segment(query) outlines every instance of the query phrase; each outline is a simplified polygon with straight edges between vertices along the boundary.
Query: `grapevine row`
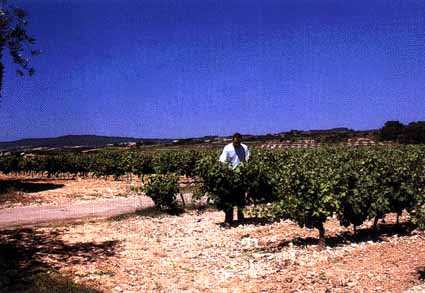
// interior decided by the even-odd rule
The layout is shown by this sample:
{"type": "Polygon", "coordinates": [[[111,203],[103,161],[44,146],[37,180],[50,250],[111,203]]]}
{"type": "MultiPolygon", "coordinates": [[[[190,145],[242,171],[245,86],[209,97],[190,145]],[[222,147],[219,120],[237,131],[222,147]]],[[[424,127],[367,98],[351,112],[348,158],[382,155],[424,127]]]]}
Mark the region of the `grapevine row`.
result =
{"type": "Polygon", "coordinates": [[[223,210],[236,203],[233,195],[242,189],[246,191],[248,201],[252,203],[272,203],[262,212],[273,218],[288,218],[296,222],[301,226],[318,229],[321,237],[325,234],[323,225],[328,217],[336,216],[343,226],[360,226],[364,221],[373,219],[375,223],[389,213],[401,214],[406,209],[421,225],[421,215],[425,214],[423,207],[425,203],[425,146],[399,146],[397,147],[377,147],[354,149],[348,148],[291,149],[278,151],[252,150],[250,160],[234,170],[228,165],[218,162],[219,153],[211,151],[179,151],[148,153],[138,152],[83,154],[76,155],[66,154],[26,158],[19,156],[11,156],[0,158],[0,171],[5,173],[18,172],[29,172],[46,173],[50,176],[67,173],[73,175],[85,176],[92,174],[99,177],[112,175],[116,178],[126,174],[173,174],[195,176],[200,179],[200,194],[208,193],[218,208],[223,210]]]}

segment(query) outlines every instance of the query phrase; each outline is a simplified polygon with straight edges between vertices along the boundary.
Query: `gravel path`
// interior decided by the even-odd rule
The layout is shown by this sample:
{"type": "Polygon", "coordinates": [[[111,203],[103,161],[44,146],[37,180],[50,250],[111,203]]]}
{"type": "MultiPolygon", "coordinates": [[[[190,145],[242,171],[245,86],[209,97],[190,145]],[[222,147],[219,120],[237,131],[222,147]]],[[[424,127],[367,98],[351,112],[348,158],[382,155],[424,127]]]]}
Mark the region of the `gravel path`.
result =
{"type": "MultiPolygon", "coordinates": [[[[75,221],[93,218],[106,218],[134,212],[142,209],[154,207],[151,199],[145,196],[135,196],[131,197],[97,201],[93,201],[82,203],[70,203],[62,205],[48,206],[24,207],[0,209],[0,230],[4,230],[13,229],[21,227],[30,227],[52,223],[75,221]]],[[[185,194],[185,199],[189,196],[185,194]]]]}

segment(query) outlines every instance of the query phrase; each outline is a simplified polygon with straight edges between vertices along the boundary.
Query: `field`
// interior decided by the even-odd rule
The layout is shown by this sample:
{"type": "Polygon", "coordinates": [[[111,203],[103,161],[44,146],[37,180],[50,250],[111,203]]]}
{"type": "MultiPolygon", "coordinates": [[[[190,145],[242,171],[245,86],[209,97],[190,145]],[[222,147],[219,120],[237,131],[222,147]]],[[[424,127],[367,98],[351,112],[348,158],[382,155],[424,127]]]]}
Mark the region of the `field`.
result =
{"type": "MultiPolygon", "coordinates": [[[[28,285],[51,286],[40,281],[58,274],[69,281],[66,286],[78,286],[106,292],[269,292],[356,292],[400,292],[416,287],[417,291],[425,290],[421,280],[425,262],[425,235],[419,230],[410,230],[408,223],[399,228],[395,226],[395,215],[387,215],[385,224],[380,225],[381,232],[375,237],[369,236],[371,221],[362,225],[358,236],[353,236],[352,229],[341,227],[335,219],[330,219],[325,223],[330,243],[324,250],[317,250],[318,232],[312,229],[303,229],[289,220],[264,223],[257,220],[230,228],[222,227],[223,213],[210,208],[201,212],[189,209],[184,215],[174,216],[158,213],[140,213],[112,219],[69,225],[52,226],[1,232],[0,237],[3,249],[27,252],[18,258],[21,263],[30,262],[29,272],[19,268],[20,278],[28,279],[28,285]]],[[[72,198],[73,190],[102,190],[106,184],[116,184],[116,193],[125,193],[131,185],[121,182],[88,179],[64,182],[63,193],[72,198]]],[[[37,192],[37,196],[49,198],[53,194],[52,190],[37,192]]],[[[406,223],[408,215],[404,214],[401,221],[406,223]]],[[[75,193],[73,199],[81,195],[75,193]]],[[[60,282],[55,286],[65,286],[60,282]]]]}
{"type": "MultiPolygon", "coordinates": [[[[335,182],[335,190],[326,185],[323,193],[312,184],[318,180],[329,184],[329,177],[307,176],[316,167],[310,164],[307,174],[303,168],[307,163],[290,165],[293,159],[299,162],[311,162],[311,154],[329,165],[319,163],[317,168],[333,168],[331,164],[351,153],[339,153],[330,160],[321,153],[297,152],[288,157],[279,154],[286,164],[281,166],[279,176],[296,181],[298,175],[303,176],[303,184],[279,186],[278,190],[285,190],[285,198],[278,193],[265,204],[262,191],[267,191],[267,175],[279,173],[270,171],[258,162],[247,170],[265,171],[253,174],[241,170],[243,175],[258,178],[253,200],[246,208],[247,220],[231,225],[223,225],[224,213],[216,205],[206,205],[204,198],[199,202],[187,202],[184,211],[177,215],[170,215],[167,210],[157,210],[152,200],[140,191],[142,184],[139,175],[123,172],[94,176],[83,174],[49,174],[20,169],[0,176],[3,193],[0,197],[0,209],[65,204],[71,205],[81,202],[98,202],[106,199],[138,196],[144,200],[144,208],[135,213],[112,218],[87,220],[79,223],[64,223],[0,231],[0,288],[6,292],[51,292],[63,290],[74,292],[423,292],[425,288],[425,234],[412,220],[413,213],[407,208],[397,215],[393,200],[408,207],[411,203],[418,204],[417,191],[410,197],[385,196],[390,201],[373,208],[365,206],[360,214],[339,207],[353,198],[339,197],[341,181],[335,182]],[[300,186],[310,197],[297,196],[304,201],[293,206],[293,211],[285,206],[284,215],[275,215],[276,210],[282,214],[282,204],[292,203],[291,192],[297,192],[300,186]],[[323,205],[321,209],[307,210],[303,208],[313,202],[315,208],[331,201],[332,205],[323,205]],[[318,212],[325,213],[324,222],[317,222],[324,216],[317,217],[318,212]],[[323,223],[325,243],[319,228],[323,223]],[[383,212],[379,217],[373,216],[376,211],[383,212]],[[350,225],[341,225],[344,219],[349,221],[350,225]],[[309,223],[310,218],[315,220],[314,225],[309,223]]],[[[373,168],[378,168],[379,174],[375,176],[371,169],[367,172],[368,184],[375,189],[378,182],[383,184],[382,191],[388,192],[387,186],[395,186],[398,195],[405,195],[398,188],[395,171],[379,169],[383,165],[402,166],[400,174],[410,174],[407,170],[415,170],[414,177],[404,176],[402,182],[408,195],[412,189],[422,190],[423,186],[419,181],[422,165],[401,163],[408,160],[397,150],[393,150],[401,160],[386,161],[392,152],[376,153],[365,151],[365,156],[386,154],[381,166],[377,160],[373,160],[373,168]],[[384,171],[392,181],[379,181],[384,171]]],[[[211,178],[220,179],[223,166],[210,162],[210,153],[197,164],[196,180],[180,176],[181,193],[199,189],[216,187],[211,178]]],[[[165,167],[174,168],[171,164],[163,163],[173,156],[168,155],[155,160],[156,173],[171,173],[165,167]]],[[[185,160],[179,159],[181,170],[189,170],[191,160],[188,156],[185,160]]],[[[409,162],[416,162],[415,151],[423,152],[415,148],[409,155],[409,162]]],[[[381,195],[377,194],[361,200],[382,200],[381,195]]],[[[271,158],[269,153],[256,155],[271,158]]],[[[355,163],[345,166],[356,167],[355,163]]]]}

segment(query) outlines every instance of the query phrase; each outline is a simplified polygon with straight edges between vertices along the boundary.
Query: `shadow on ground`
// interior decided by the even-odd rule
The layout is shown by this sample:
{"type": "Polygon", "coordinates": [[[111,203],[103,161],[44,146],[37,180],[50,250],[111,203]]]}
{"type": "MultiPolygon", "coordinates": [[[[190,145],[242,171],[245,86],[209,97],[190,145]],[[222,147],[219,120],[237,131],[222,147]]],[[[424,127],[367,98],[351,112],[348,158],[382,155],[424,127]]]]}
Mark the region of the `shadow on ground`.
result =
{"type": "MultiPolygon", "coordinates": [[[[259,218],[246,218],[243,220],[234,220],[231,224],[222,222],[217,224],[221,227],[226,228],[234,228],[239,226],[240,225],[248,225],[263,226],[272,224],[281,220],[279,219],[267,218],[263,218],[257,217],[259,218]]],[[[223,218],[224,220],[224,216],[223,214],[223,218]]]]}
{"type": "MultiPolygon", "coordinates": [[[[376,231],[371,228],[358,229],[356,235],[348,231],[343,233],[331,236],[326,236],[326,246],[334,247],[340,245],[365,242],[370,241],[376,242],[385,241],[384,237],[390,237],[394,235],[406,236],[411,234],[411,232],[417,227],[408,221],[404,223],[396,224],[382,224],[378,225],[378,229],[376,231]]],[[[281,249],[290,245],[300,246],[303,247],[313,245],[319,245],[319,238],[311,237],[297,237],[292,239],[288,239],[272,247],[266,247],[261,250],[272,252],[281,249]]]]}
{"type": "Polygon", "coordinates": [[[109,221],[120,221],[139,216],[142,217],[151,217],[156,218],[166,216],[179,216],[187,212],[195,212],[199,215],[207,211],[211,211],[216,210],[210,205],[199,205],[198,203],[192,202],[185,203],[183,206],[180,201],[177,208],[170,210],[159,210],[156,206],[147,207],[143,207],[138,210],[137,211],[108,218],[109,221]]]}
{"type": "Polygon", "coordinates": [[[9,179],[7,180],[0,180],[0,195],[13,192],[21,192],[30,193],[56,189],[64,187],[64,184],[42,183],[29,182],[26,180],[15,180],[9,179]]]}
{"type": "Polygon", "coordinates": [[[48,230],[48,231],[33,229],[21,229],[17,230],[0,231],[0,292],[101,292],[101,291],[75,283],[70,279],[62,275],[58,272],[58,268],[70,263],[83,265],[95,261],[99,258],[109,257],[115,255],[115,251],[118,241],[108,241],[101,243],[88,242],[82,243],[68,244],[59,239],[61,232],[48,230]],[[54,264],[44,262],[44,260],[47,256],[54,264]]]}
{"type": "Polygon", "coordinates": [[[108,218],[109,221],[120,221],[128,219],[134,217],[146,217],[157,218],[165,216],[179,216],[183,214],[186,210],[182,208],[175,209],[171,210],[159,210],[158,208],[154,207],[148,207],[146,208],[142,208],[134,212],[132,212],[108,218]]]}
{"type": "Polygon", "coordinates": [[[132,212],[108,218],[108,221],[120,221],[139,216],[144,217],[153,217],[155,218],[167,215],[170,215],[165,212],[160,210],[155,207],[148,207],[146,208],[142,208],[136,211],[137,212],[132,212]]]}
{"type": "Polygon", "coordinates": [[[418,280],[425,281],[425,267],[421,267],[417,269],[418,273],[418,277],[420,279],[418,280]]]}

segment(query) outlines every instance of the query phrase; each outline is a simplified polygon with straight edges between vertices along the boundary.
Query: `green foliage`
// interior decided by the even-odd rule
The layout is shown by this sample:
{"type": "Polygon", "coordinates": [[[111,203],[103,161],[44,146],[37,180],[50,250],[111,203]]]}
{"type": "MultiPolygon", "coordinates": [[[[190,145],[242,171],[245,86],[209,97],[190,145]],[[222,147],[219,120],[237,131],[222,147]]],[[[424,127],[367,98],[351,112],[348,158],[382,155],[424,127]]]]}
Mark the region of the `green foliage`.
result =
{"type": "Polygon", "coordinates": [[[154,173],[154,170],[152,164],[153,157],[150,155],[138,153],[134,153],[134,157],[133,161],[132,172],[140,176],[146,174],[150,174],[154,173]]]}
{"type": "Polygon", "coordinates": [[[154,154],[152,161],[152,166],[155,173],[159,174],[176,173],[182,175],[193,176],[197,160],[200,156],[199,152],[193,151],[170,151],[166,152],[158,152],[154,154]]]}
{"type": "Polygon", "coordinates": [[[413,221],[420,229],[425,230],[425,206],[418,206],[415,213],[413,215],[413,221]]]}
{"type": "Polygon", "coordinates": [[[404,125],[398,121],[387,121],[384,125],[379,132],[379,139],[384,140],[397,141],[403,144],[425,144],[425,121],[412,122],[407,125],[404,125]]]}
{"type": "Polygon", "coordinates": [[[255,204],[268,203],[272,202],[276,200],[276,194],[275,190],[278,179],[275,170],[279,168],[279,164],[282,164],[286,158],[270,151],[251,151],[251,160],[241,166],[242,170],[243,178],[246,184],[246,189],[248,196],[248,201],[255,204]]]}
{"type": "Polygon", "coordinates": [[[336,180],[333,179],[335,171],[332,168],[333,161],[327,149],[317,149],[315,150],[297,150],[293,152],[291,157],[282,165],[279,171],[280,177],[278,184],[277,194],[278,202],[275,204],[273,212],[276,217],[288,217],[297,222],[301,227],[305,226],[309,228],[317,228],[323,231],[323,224],[339,207],[339,202],[337,201],[334,193],[336,180]]]}
{"type": "Polygon", "coordinates": [[[404,125],[398,121],[386,121],[384,125],[380,130],[379,134],[379,138],[382,140],[389,140],[394,141],[399,139],[399,138],[403,133],[404,129],[404,125]]]}
{"type": "Polygon", "coordinates": [[[323,224],[329,216],[337,216],[342,226],[361,225],[365,220],[382,218],[385,214],[393,212],[399,214],[405,209],[418,219],[425,204],[425,147],[416,145],[401,146],[354,148],[342,147],[311,149],[290,149],[274,151],[252,149],[250,159],[233,170],[230,164],[224,164],[218,161],[219,152],[211,151],[175,151],[150,153],[133,151],[129,152],[102,152],[95,154],[58,154],[25,158],[19,155],[0,157],[0,171],[5,173],[18,172],[46,172],[52,177],[62,173],[81,174],[93,173],[97,176],[108,176],[112,175],[116,178],[126,174],[146,175],[156,173],[150,180],[151,186],[150,193],[161,207],[172,206],[178,191],[177,175],[191,176],[200,180],[199,194],[203,195],[207,193],[219,209],[224,210],[231,206],[240,205],[244,202],[246,192],[248,202],[260,205],[255,210],[260,211],[264,203],[270,203],[268,210],[275,217],[289,218],[300,225],[318,229],[323,233],[323,224]]]}
{"type": "Polygon", "coordinates": [[[218,161],[217,156],[208,155],[199,160],[196,169],[196,173],[202,180],[201,193],[205,194],[206,192],[212,198],[217,208],[221,210],[225,210],[236,205],[243,205],[246,188],[246,180],[244,180],[243,172],[244,168],[239,167],[234,170],[230,164],[224,164],[218,161]]]}
{"type": "Polygon", "coordinates": [[[3,51],[7,49],[12,60],[19,68],[15,71],[21,76],[23,76],[25,71],[31,76],[35,73],[35,69],[29,66],[29,62],[28,58],[25,58],[25,48],[30,50],[27,54],[34,56],[40,54],[40,50],[36,50],[29,48],[35,43],[35,39],[29,35],[28,35],[26,27],[28,24],[27,18],[27,13],[21,8],[8,5],[6,0],[0,2],[0,93],[3,87],[4,70],[3,57],[3,51]]]}
{"type": "Polygon", "coordinates": [[[275,171],[285,158],[280,154],[274,153],[270,151],[258,151],[254,149],[251,152],[250,161],[241,164],[235,169],[228,163],[224,164],[218,161],[219,153],[214,153],[206,155],[198,160],[195,173],[202,180],[201,184],[200,195],[207,193],[212,198],[219,209],[225,210],[234,205],[243,206],[245,202],[245,193],[247,193],[246,201],[257,204],[266,203],[275,201],[275,190],[277,179],[275,171]]]}
{"type": "Polygon", "coordinates": [[[425,121],[419,121],[417,122],[412,122],[408,124],[405,128],[400,140],[402,143],[409,144],[425,144],[425,121]]]}
{"type": "Polygon", "coordinates": [[[173,211],[177,209],[177,205],[176,196],[179,191],[178,179],[176,175],[170,174],[162,174],[158,175],[151,175],[143,190],[147,196],[148,196],[153,200],[156,207],[161,210],[173,211]]]}
{"type": "Polygon", "coordinates": [[[345,148],[334,148],[313,150],[294,150],[287,161],[279,169],[280,177],[277,191],[279,200],[274,204],[274,215],[281,217],[288,217],[303,226],[314,227],[321,230],[327,217],[336,214],[343,226],[352,225],[356,226],[361,224],[367,219],[378,219],[391,212],[399,214],[404,210],[412,211],[424,195],[425,171],[424,148],[412,146],[390,148],[363,148],[359,149],[345,148]]]}
{"type": "MultiPolygon", "coordinates": [[[[352,225],[357,226],[364,222],[368,217],[374,202],[374,190],[373,188],[376,184],[375,178],[372,176],[371,171],[374,167],[375,160],[371,157],[366,156],[362,150],[347,150],[339,154],[334,156],[335,165],[334,190],[335,197],[339,204],[339,209],[335,211],[340,221],[341,225],[346,226],[352,225]]],[[[379,205],[377,207],[383,207],[379,205]]]]}

